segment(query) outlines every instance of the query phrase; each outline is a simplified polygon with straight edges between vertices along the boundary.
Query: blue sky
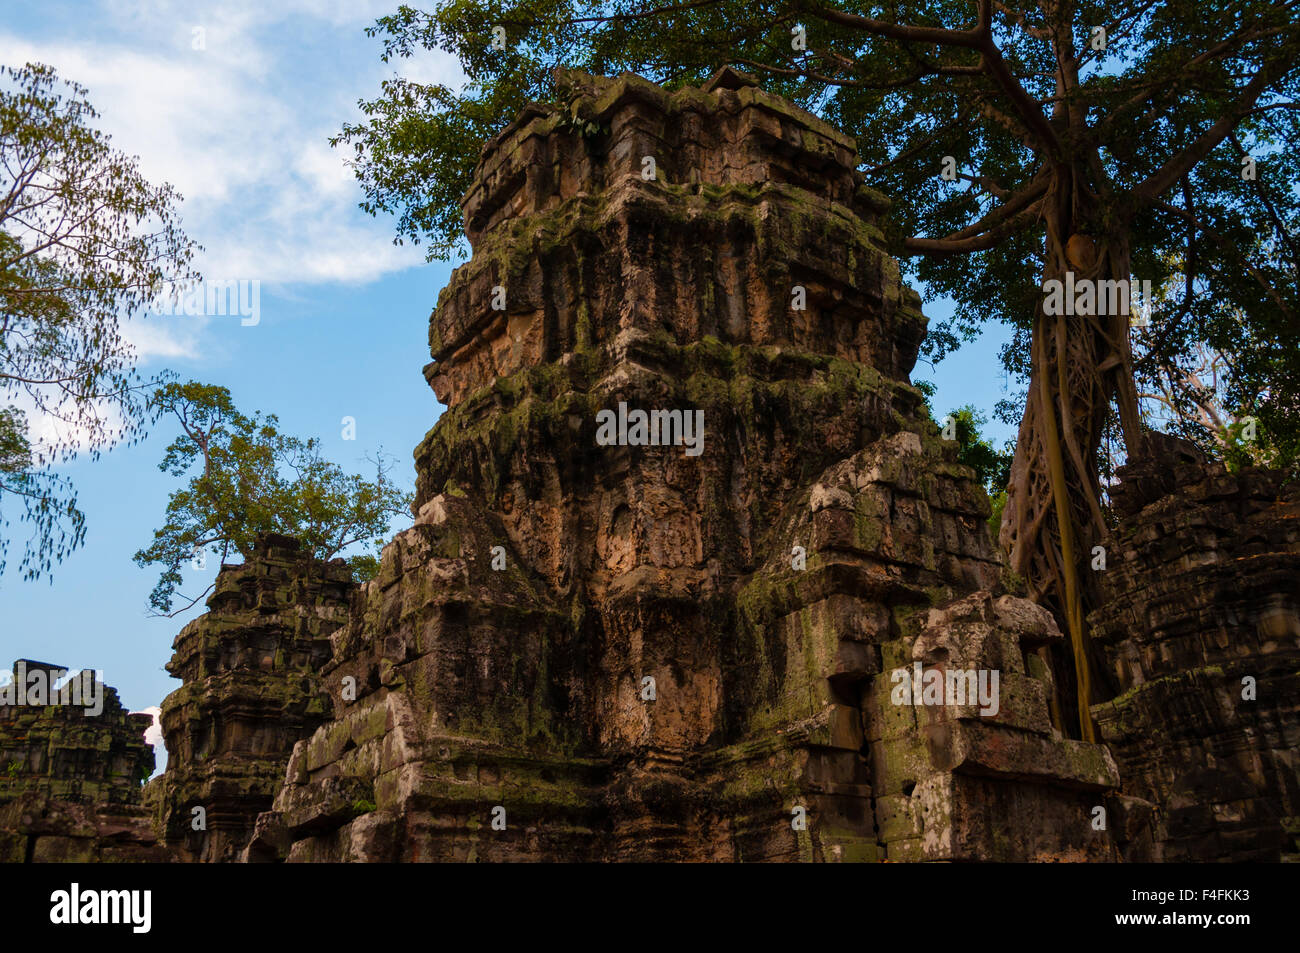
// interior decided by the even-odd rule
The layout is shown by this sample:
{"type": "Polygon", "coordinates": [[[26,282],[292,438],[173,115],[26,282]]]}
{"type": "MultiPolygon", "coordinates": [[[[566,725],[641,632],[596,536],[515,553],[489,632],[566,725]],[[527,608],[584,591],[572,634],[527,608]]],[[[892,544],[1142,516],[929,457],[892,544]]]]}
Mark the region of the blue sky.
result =
{"type": "MultiPolygon", "coordinates": [[[[397,5],[340,0],[224,0],[205,4],[151,0],[46,1],[8,6],[0,34],[0,66],[42,61],[84,86],[116,148],[136,156],[147,179],[174,184],[186,199],[180,209],[186,234],[205,247],[196,264],[206,279],[261,281],[261,321],[245,327],[238,317],[149,316],[126,325],[146,376],[163,369],[229,388],[239,408],[276,413],[287,433],[322,437],[325,455],[350,470],[367,471],[364,458],[380,448],[398,460],[394,477],[413,488],[412,452],[442,411],[423,379],[428,317],[452,265],[424,263],[422,250],[392,245],[393,220],[371,218],[356,208],[361,195],[344,158],[326,142],[395,69],[415,80],[459,84],[460,71],[451,56],[431,54],[393,65],[379,63],[380,41],[366,38],[363,28],[397,5]],[[342,440],[341,419],[356,420],[356,440],[342,440]]],[[[179,684],[164,672],[175,634],[199,609],[176,619],[150,618],[146,603],[157,573],[136,567],[130,556],[149,543],[177,481],[156,468],[173,430],[161,424],[146,441],[67,466],[88,522],[86,544],[56,569],[53,581],[22,582],[13,571],[26,529],[14,521],[10,571],[0,581],[0,668],[21,656],[101,671],[132,711],[154,707],[179,684]]],[[[939,412],[970,402],[988,411],[1005,393],[997,355],[1005,332],[995,329],[933,369],[919,363],[915,377],[935,380],[939,412]]],[[[206,573],[187,573],[185,592],[199,592],[216,572],[211,562],[206,573]]],[[[998,445],[1013,434],[993,422],[987,430],[998,445]]],[[[948,312],[944,302],[926,302],[931,320],[948,312]]]]}

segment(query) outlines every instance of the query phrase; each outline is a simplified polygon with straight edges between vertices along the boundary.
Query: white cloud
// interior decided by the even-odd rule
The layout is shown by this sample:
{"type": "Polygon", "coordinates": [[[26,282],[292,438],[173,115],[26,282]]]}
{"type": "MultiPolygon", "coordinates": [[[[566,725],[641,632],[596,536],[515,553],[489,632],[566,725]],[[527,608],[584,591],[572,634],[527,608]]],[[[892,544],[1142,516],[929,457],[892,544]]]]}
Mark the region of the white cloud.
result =
{"type": "MultiPolygon", "coordinates": [[[[37,452],[50,453],[59,448],[81,454],[103,439],[96,439],[94,420],[102,421],[102,432],[111,435],[119,432],[124,422],[120,408],[113,401],[92,401],[89,407],[78,407],[70,398],[62,397],[54,386],[39,387],[47,403],[53,402],[62,416],[42,412],[24,387],[0,388],[0,406],[15,406],[26,414],[27,438],[37,452]]],[[[201,346],[199,338],[212,319],[207,317],[138,315],[132,319],[118,323],[121,337],[133,350],[139,365],[178,359],[194,360],[214,349],[210,346],[201,346]]]]}
{"type": "Polygon", "coordinates": [[[144,737],[146,743],[154,746],[155,762],[155,770],[151,776],[158,776],[165,768],[167,757],[160,721],[161,710],[159,706],[150,706],[131,714],[149,714],[153,719],[152,724],[145,730],[144,737]]]}
{"type": "Polygon", "coordinates": [[[346,153],[330,147],[323,135],[318,141],[311,141],[304,145],[296,158],[296,171],[303,180],[320,194],[351,199],[355,198],[356,183],[352,171],[346,163],[346,153]]]}
{"type": "Polygon", "coordinates": [[[199,356],[198,335],[206,323],[205,319],[158,316],[146,316],[121,323],[121,336],[134,350],[138,360],[143,364],[156,360],[180,359],[193,360],[199,356]]]}
{"type": "Polygon", "coordinates": [[[389,64],[392,68],[388,74],[395,73],[413,82],[425,85],[445,85],[453,89],[458,87],[464,82],[465,77],[457,60],[440,51],[418,50],[409,57],[393,61],[389,64]]]}
{"type": "MultiPolygon", "coordinates": [[[[141,171],[151,182],[171,182],[184,196],[181,212],[186,233],[205,247],[195,263],[207,278],[256,278],[267,284],[298,282],[367,282],[423,262],[422,249],[392,245],[392,221],[370,218],[356,208],[362,195],[342,152],[326,142],[346,121],[357,119],[356,98],[374,95],[392,68],[378,62],[376,43],[372,68],[361,72],[332,69],[319,45],[333,42],[355,52],[362,25],[373,22],[382,6],[341,0],[297,0],[276,4],[239,0],[214,4],[195,16],[188,5],[160,0],[110,0],[105,5],[117,39],[35,42],[0,31],[0,63],[45,62],[89,89],[88,99],[100,114],[99,126],[112,135],[114,146],[139,158],[141,171]],[[205,50],[191,49],[191,29],[202,22],[205,50]],[[310,33],[315,45],[294,46],[302,32],[310,33]]],[[[459,82],[460,70],[453,56],[428,53],[396,65],[401,72],[424,81],[459,82]]],[[[140,343],[161,348],[160,355],[185,346],[144,335],[140,343]]]]}
{"type": "Polygon", "coordinates": [[[144,737],[147,743],[157,747],[163,745],[163,737],[160,720],[161,710],[159,706],[150,706],[131,714],[149,714],[153,720],[151,726],[146,729],[144,737]]]}
{"type": "Polygon", "coordinates": [[[78,408],[70,398],[64,397],[48,387],[45,391],[46,402],[53,405],[61,416],[41,412],[26,390],[10,388],[0,393],[0,406],[15,406],[26,415],[27,429],[26,437],[36,454],[46,456],[64,452],[85,453],[95,442],[95,430],[111,435],[121,431],[124,419],[117,405],[104,401],[91,401],[91,406],[78,408]]]}
{"type": "Polygon", "coordinates": [[[230,0],[208,4],[196,13],[192,0],[107,0],[104,6],[118,18],[125,18],[142,25],[179,17],[196,22],[214,21],[239,23],[246,29],[275,23],[287,19],[306,17],[323,21],[334,27],[372,23],[378,16],[391,11],[391,4],[370,0],[279,0],[271,4],[263,0],[230,0]]]}

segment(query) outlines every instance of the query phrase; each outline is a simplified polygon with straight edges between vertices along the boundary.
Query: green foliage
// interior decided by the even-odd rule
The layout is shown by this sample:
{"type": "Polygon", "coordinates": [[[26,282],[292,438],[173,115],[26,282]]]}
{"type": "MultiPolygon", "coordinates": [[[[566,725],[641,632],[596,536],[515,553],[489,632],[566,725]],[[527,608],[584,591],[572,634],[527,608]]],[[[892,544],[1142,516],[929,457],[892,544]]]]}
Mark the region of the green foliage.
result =
{"type": "Polygon", "coordinates": [[[583,138],[595,138],[602,135],[610,135],[609,127],[592,121],[589,117],[581,114],[580,101],[575,99],[570,105],[568,109],[560,113],[557,125],[558,130],[571,132],[583,138]]]}
{"type": "Polygon", "coordinates": [[[1013,446],[1009,445],[1000,453],[982,434],[982,429],[988,422],[987,416],[969,404],[951,412],[948,416],[952,419],[958,448],[958,461],[974,470],[981,484],[992,494],[1004,489],[1009,484],[1013,446]]]}
{"type": "Polygon", "coordinates": [[[987,522],[991,538],[996,542],[999,537],[1003,514],[1007,500],[1007,490],[1000,489],[990,495],[991,512],[987,522]]]}
{"type": "Polygon", "coordinates": [[[932,381],[920,380],[912,383],[925,397],[925,405],[936,425],[942,432],[951,418],[953,426],[952,432],[958,447],[957,461],[971,467],[993,501],[1000,521],[1001,506],[1005,504],[1005,489],[1010,480],[1010,469],[1014,453],[1014,443],[1009,440],[999,452],[983,434],[982,429],[988,422],[988,416],[970,404],[952,411],[941,421],[934,415],[932,401],[938,389],[932,381]]]}
{"type": "Polygon", "coordinates": [[[0,473],[9,474],[22,473],[31,466],[31,447],[26,435],[26,416],[19,408],[0,408],[0,473]]]}
{"type": "Polygon", "coordinates": [[[1279,436],[1270,432],[1259,420],[1245,416],[1226,425],[1220,435],[1221,456],[1230,471],[1235,472],[1247,466],[1261,466],[1284,471],[1293,479],[1300,478],[1300,439],[1293,435],[1286,434],[1279,436]]]}
{"type": "MultiPolygon", "coordinates": [[[[162,575],[149,600],[156,613],[170,613],[183,579],[183,567],[205,549],[222,561],[233,552],[249,558],[259,534],[273,532],[297,537],[316,558],[331,559],[350,547],[367,543],[374,552],[350,556],[349,565],[364,579],[376,572],[376,556],[392,517],[409,512],[411,496],[392,484],[382,455],[375,461],[376,475],[373,481],[345,473],[335,464],[323,459],[316,438],[306,440],[282,434],[276,416],[245,415],[237,410],[226,387],[170,381],[157,389],[150,402],[155,415],[178,422],[181,432],[167,448],[158,468],[178,478],[193,473],[186,485],[169,496],[164,526],[155,532],[153,544],[135,554],[137,565],[162,565],[162,575]]],[[[178,612],[195,605],[201,594],[178,612]]]]}
{"type": "MultiPolygon", "coordinates": [[[[122,321],[144,308],[164,282],[194,277],[189,268],[193,247],[180,230],[175,207],[181,197],[169,186],[153,187],[140,176],[134,159],[110,148],[109,138],[89,125],[97,116],[81,86],[59,80],[48,66],[0,69],[0,508],[21,501],[20,519],[31,531],[20,566],[25,579],[46,575],[84,540],[85,526],[71,483],[53,469],[81,452],[94,457],[117,442],[138,438],[146,416],[144,386],[134,371],[134,352],[122,334],[122,321]],[[40,419],[39,439],[28,429],[28,414],[40,419]]],[[[0,531],[0,567],[3,571],[10,536],[0,531]]],[[[0,516],[0,530],[8,531],[9,518],[0,516]]]]}

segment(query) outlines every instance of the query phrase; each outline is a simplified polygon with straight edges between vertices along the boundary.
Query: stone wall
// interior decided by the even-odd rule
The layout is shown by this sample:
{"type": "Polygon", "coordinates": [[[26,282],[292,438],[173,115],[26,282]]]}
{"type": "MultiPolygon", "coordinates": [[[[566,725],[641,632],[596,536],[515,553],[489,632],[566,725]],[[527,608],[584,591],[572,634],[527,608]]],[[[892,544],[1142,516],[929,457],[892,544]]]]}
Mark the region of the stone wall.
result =
{"type": "Polygon", "coordinates": [[[268,534],[258,539],[255,553],[243,564],[222,566],[205,614],[184,627],[177,637],[167,671],[183,683],[163,701],[161,721],[169,756],[167,769],[149,793],[168,843],[189,859],[211,861],[238,859],[247,844],[258,812],[268,809],[281,782],[292,745],[325,721],[328,705],[319,686],[318,673],[331,654],[330,636],[342,625],[355,584],[343,560],[324,563],[301,551],[297,540],[268,534]]]}
{"type": "Polygon", "coordinates": [[[1125,798],[1118,807],[1135,834],[1125,851],[1131,858],[1171,861],[1300,859],[1295,836],[1300,833],[1300,486],[1284,485],[1280,474],[1251,469],[1231,475],[1219,464],[1207,463],[1189,444],[1164,438],[1150,462],[1121,469],[1113,503],[1122,525],[1105,543],[1109,563],[1101,578],[1104,608],[1091,615],[1094,638],[1103,648],[1120,696],[1093,709],[1104,739],[1119,763],[1125,798]]]}

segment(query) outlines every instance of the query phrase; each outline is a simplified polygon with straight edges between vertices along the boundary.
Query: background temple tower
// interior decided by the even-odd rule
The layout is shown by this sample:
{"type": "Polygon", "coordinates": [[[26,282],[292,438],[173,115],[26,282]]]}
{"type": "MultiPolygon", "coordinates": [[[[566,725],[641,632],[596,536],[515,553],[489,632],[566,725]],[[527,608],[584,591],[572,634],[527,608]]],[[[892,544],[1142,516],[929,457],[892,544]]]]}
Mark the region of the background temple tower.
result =
{"type": "Polygon", "coordinates": [[[81,694],[43,694],[29,699],[0,692],[0,838],[0,863],[43,862],[117,862],[169,860],[171,855],[159,845],[142,800],[142,785],[155,768],[154,752],[143,736],[153,720],[149,714],[129,713],[121,706],[116,689],[98,682],[95,672],[70,673],[61,666],[25,659],[14,662],[9,688],[33,675],[45,682],[46,689],[73,679],[81,680],[81,694]],[[93,698],[94,704],[71,704],[93,698]]]}

